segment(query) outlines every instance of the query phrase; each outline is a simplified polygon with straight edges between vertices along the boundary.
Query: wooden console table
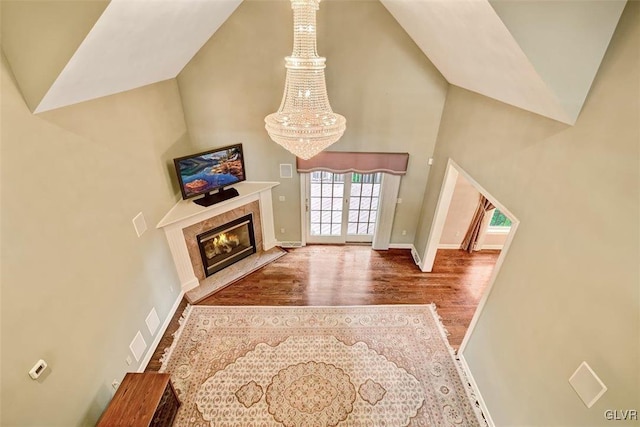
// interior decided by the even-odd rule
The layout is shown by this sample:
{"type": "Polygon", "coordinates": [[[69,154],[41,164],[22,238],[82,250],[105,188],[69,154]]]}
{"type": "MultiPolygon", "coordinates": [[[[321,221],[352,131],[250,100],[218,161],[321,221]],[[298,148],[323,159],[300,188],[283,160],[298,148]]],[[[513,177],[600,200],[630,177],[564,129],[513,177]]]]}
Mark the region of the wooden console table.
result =
{"type": "Polygon", "coordinates": [[[97,424],[98,427],[124,426],[157,427],[168,427],[172,425],[180,404],[175,391],[170,381],[170,374],[149,372],[147,373],[127,373],[112,400],[97,424]]]}

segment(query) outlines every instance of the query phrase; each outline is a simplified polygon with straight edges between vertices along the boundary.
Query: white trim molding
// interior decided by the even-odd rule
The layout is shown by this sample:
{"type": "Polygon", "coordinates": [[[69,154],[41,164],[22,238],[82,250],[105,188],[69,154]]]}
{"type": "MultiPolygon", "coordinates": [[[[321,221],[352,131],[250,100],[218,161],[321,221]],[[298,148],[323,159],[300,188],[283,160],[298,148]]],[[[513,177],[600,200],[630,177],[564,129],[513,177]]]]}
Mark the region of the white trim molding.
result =
{"type": "Polygon", "coordinates": [[[410,249],[415,250],[415,248],[413,244],[411,243],[389,243],[388,248],[391,249],[410,249]]]}
{"type": "Polygon", "coordinates": [[[476,382],[473,376],[466,360],[462,354],[457,355],[461,367],[465,375],[467,380],[471,385],[472,389],[473,389],[488,426],[489,427],[495,427],[495,424],[492,419],[486,404],[476,382]]]}
{"type": "Polygon", "coordinates": [[[278,246],[282,248],[297,248],[305,246],[302,241],[280,241],[276,242],[276,246],[278,246]]]}
{"type": "Polygon", "coordinates": [[[441,249],[452,250],[461,249],[461,244],[439,244],[437,247],[437,249],[441,249]]]}
{"type": "MultiPolygon", "coordinates": [[[[437,247],[438,250],[442,249],[445,250],[456,250],[461,249],[461,245],[459,244],[439,244],[437,247]]],[[[502,250],[504,246],[505,245],[495,245],[483,244],[479,250],[502,250]]],[[[476,251],[478,250],[477,248],[476,251]]]]}
{"type": "Polygon", "coordinates": [[[504,246],[505,245],[496,244],[498,245],[488,245],[486,244],[481,247],[481,250],[503,250],[504,246]]]}
{"type": "Polygon", "coordinates": [[[435,212],[423,258],[420,267],[423,272],[431,272],[440,240],[442,235],[446,219],[455,189],[457,179],[459,172],[452,164],[450,158],[445,173],[437,203],[435,212]]]}
{"type": "Polygon", "coordinates": [[[164,229],[180,282],[182,291],[186,292],[200,285],[197,277],[196,277],[185,240],[183,230],[190,226],[256,201],[259,201],[262,234],[263,250],[267,251],[275,246],[277,242],[275,236],[272,197],[272,188],[280,184],[276,182],[244,182],[234,185],[234,188],[238,190],[240,196],[206,207],[199,206],[190,200],[181,200],[170,210],[156,227],[164,229]]]}
{"type": "Polygon", "coordinates": [[[372,244],[372,248],[376,250],[385,250],[391,248],[390,241],[394,218],[395,217],[401,177],[397,175],[391,175],[384,173],[382,177],[381,192],[380,190],[378,212],[372,244]]]}
{"type": "Polygon", "coordinates": [[[301,229],[300,227],[301,245],[306,247],[307,241],[306,237],[307,233],[307,214],[309,207],[310,202],[307,193],[307,186],[308,174],[299,173],[300,187],[301,213],[301,229]]]}
{"type": "Polygon", "coordinates": [[[156,349],[165,332],[168,327],[184,296],[185,292],[181,290],[178,295],[173,305],[169,311],[162,325],[156,330],[156,334],[154,339],[147,349],[146,353],[142,359],[138,368],[137,367],[137,372],[144,372],[156,349]]]}
{"type": "Polygon", "coordinates": [[[510,226],[506,227],[502,227],[490,226],[487,229],[487,234],[491,234],[500,235],[507,234],[509,233],[511,228],[510,226]]]}

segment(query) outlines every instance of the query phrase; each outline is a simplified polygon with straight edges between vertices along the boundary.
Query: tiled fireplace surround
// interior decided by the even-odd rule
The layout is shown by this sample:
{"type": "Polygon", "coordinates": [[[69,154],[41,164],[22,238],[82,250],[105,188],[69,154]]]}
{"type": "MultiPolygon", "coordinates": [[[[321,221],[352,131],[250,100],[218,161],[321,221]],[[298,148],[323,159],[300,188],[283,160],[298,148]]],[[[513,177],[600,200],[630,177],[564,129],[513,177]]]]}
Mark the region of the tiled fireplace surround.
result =
{"type": "Polygon", "coordinates": [[[253,222],[256,247],[258,251],[262,251],[262,233],[260,219],[260,208],[258,200],[250,203],[192,225],[182,230],[189,254],[190,260],[196,276],[200,282],[206,279],[201,255],[197,239],[198,235],[249,214],[253,214],[253,222]]]}
{"type": "MultiPolygon", "coordinates": [[[[271,189],[280,183],[274,182],[245,182],[233,186],[239,191],[239,196],[223,202],[207,207],[198,206],[191,200],[181,200],[170,210],[156,227],[164,229],[180,281],[182,289],[185,293],[200,286],[205,285],[210,286],[224,270],[205,278],[204,271],[196,237],[197,235],[248,214],[252,213],[257,253],[267,251],[276,245],[273,220],[273,210],[271,189]]],[[[241,261],[233,265],[241,265],[241,261]]],[[[225,287],[223,282],[220,287],[225,287]]]]}

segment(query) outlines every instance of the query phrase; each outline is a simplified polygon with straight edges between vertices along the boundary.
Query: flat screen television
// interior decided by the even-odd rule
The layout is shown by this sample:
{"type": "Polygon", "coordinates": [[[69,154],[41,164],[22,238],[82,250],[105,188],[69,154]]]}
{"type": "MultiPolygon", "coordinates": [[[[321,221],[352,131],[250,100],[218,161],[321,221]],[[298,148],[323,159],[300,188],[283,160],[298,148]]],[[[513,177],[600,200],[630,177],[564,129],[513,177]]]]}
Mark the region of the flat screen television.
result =
{"type": "Polygon", "coordinates": [[[194,200],[194,202],[202,206],[208,206],[238,196],[238,191],[233,188],[223,188],[246,180],[242,143],[229,146],[223,147],[174,159],[174,162],[183,199],[193,198],[204,194],[204,197],[194,200]]]}

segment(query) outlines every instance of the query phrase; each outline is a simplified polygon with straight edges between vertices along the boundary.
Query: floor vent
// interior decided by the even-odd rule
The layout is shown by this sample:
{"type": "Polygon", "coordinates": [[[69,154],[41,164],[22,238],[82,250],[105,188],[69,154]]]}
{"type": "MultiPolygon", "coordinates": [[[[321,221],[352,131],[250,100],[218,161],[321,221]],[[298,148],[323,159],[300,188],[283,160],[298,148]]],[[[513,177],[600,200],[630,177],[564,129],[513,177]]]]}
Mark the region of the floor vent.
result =
{"type": "Polygon", "coordinates": [[[412,248],[411,250],[411,254],[413,258],[414,262],[416,265],[420,265],[421,261],[419,256],[415,248],[412,248]]]}
{"type": "Polygon", "coordinates": [[[302,247],[302,242],[298,241],[283,241],[285,242],[280,242],[279,246],[285,248],[297,248],[302,247]]]}

